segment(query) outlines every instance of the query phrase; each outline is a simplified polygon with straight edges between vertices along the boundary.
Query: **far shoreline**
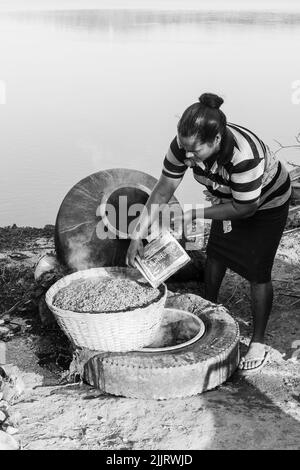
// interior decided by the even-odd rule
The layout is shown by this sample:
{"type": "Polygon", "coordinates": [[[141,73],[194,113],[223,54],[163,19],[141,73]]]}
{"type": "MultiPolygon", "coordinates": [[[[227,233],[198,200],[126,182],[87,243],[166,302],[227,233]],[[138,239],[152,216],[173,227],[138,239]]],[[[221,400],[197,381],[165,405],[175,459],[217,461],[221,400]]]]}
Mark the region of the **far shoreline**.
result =
{"type": "Polygon", "coordinates": [[[241,2],[237,0],[230,0],[226,2],[219,0],[202,1],[200,5],[197,0],[187,0],[183,3],[179,0],[130,0],[126,2],[118,0],[85,0],[83,3],[81,0],[55,1],[27,0],[25,8],[24,2],[18,0],[4,0],[0,6],[0,12],[12,12],[31,11],[29,12],[48,11],[97,10],[137,10],[141,11],[145,10],[182,12],[187,11],[196,11],[200,12],[204,11],[223,12],[236,10],[243,12],[248,11],[261,13],[262,12],[300,12],[300,6],[296,2],[282,1],[275,2],[273,1],[255,1],[241,2]]]}

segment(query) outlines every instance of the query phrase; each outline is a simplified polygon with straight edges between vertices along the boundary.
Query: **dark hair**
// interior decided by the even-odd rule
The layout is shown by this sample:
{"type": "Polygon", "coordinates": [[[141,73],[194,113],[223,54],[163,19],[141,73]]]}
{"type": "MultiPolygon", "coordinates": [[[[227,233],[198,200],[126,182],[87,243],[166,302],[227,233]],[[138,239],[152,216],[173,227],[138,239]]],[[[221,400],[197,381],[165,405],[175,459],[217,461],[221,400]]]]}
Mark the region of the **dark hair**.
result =
{"type": "Polygon", "coordinates": [[[227,120],[225,114],[219,109],[224,101],[221,97],[211,93],[204,93],[199,98],[199,102],[194,103],[185,110],[177,126],[178,132],[182,137],[187,137],[196,136],[203,143],[211,143],[219,132],[221,137],[225,137],[227,120]]]}

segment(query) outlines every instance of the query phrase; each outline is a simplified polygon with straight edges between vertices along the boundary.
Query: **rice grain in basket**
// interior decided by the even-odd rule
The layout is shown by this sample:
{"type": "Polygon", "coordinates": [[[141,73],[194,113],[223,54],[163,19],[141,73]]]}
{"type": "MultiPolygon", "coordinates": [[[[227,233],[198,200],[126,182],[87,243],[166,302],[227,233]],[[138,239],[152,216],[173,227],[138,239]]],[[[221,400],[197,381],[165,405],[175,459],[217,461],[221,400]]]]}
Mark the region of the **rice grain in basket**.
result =
{"type": "Polygon", "coordinates": [[[54,305],[59,308],[76,312],[99,312],[108,313],[122,311],[129,311],[138,308],[147,306],[157,299],[161,292],[161,289],[152,287],[145,283],[128,279],[114,278],[105,278],[103,279],[83,279],[75,280],[67,286],[59,290],[55,296],[53,302],[54,305]]]}

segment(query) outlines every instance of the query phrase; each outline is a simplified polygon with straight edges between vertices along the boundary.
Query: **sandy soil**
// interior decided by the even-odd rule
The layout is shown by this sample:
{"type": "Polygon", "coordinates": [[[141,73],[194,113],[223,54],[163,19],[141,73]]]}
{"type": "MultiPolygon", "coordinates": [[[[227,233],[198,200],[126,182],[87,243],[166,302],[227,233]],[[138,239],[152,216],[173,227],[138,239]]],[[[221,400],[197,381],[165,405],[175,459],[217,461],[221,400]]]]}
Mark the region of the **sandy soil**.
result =
{"type": "MultiPolygon", "coordinates": [[[[0,241],[3,247],[0,256],[1,312],[8,309],[25,296],[31,300],[9,316],[18,325],[7,337],[7,362],[17,367],[25,383],[25,392],[9,406],[11,423],[20,431],[15,435],[23,449],[149,449],[153,450],[182,449],[298,449],[300,440],[300,324],[299,320],[300,304],[300,229],[284,235],[278,253],[273,272],[275,292],[274,305],[267,332],[267,343],[271,348],[271,362],[257,374],[247,378],[235,374],[225,383],[214,390],[190,398],[162,401],[131,399],[100,394],[87,385],[78,383],[61,385],[61,379],[70,359],[70,351],[68,341],[55,325],[42,324],[37,311],[38,293],[33,281],[33,267],[39,257],[53,248],[52,228],[44,230],[14,228],[15,232],[0,230],[0,241]]],[[[251,334],[251,321],[248,285],[241,277],[229,271],[222,287],[220,300],[238,322],[241,330],[241,352],[245,350],[251,334]]],[[[180,284],[168,286],[171,291],[202,294],[202,285],[192,282],[184,285],[180,284]]]]}

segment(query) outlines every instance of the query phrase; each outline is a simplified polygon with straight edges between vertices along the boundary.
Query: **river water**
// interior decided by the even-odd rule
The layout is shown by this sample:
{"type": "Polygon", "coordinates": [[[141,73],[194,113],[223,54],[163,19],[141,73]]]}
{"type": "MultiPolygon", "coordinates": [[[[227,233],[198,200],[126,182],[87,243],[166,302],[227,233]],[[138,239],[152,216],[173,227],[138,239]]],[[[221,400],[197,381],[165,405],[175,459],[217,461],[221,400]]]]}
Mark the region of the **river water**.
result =
{"type": "MultiPolygon", "coordinates": [[[[300,128],[300,93],[296,91],[300,86],[300,12],[217,11],[116,9],[80,10],[0,12],[0,147],[1,169],[0,176],[1,226],[12,224],[40,226],[54,222],[60,204],[64,196],[77,181],[96,171],[117,167],[138,169],[159,178],[164,156],[170,142],[175,135],[177,122],[184,109],[195,101],[202,92],[209,91],[221,94],[225,100],[223,109],[229,120],[252,129],[274,149],[278,146],[275,139],[284,145],[293,145],[300,128]]],[[[202,200],[201,189],[187,173],[176,194],[182,203],[194,203],[202,200]]]]}

